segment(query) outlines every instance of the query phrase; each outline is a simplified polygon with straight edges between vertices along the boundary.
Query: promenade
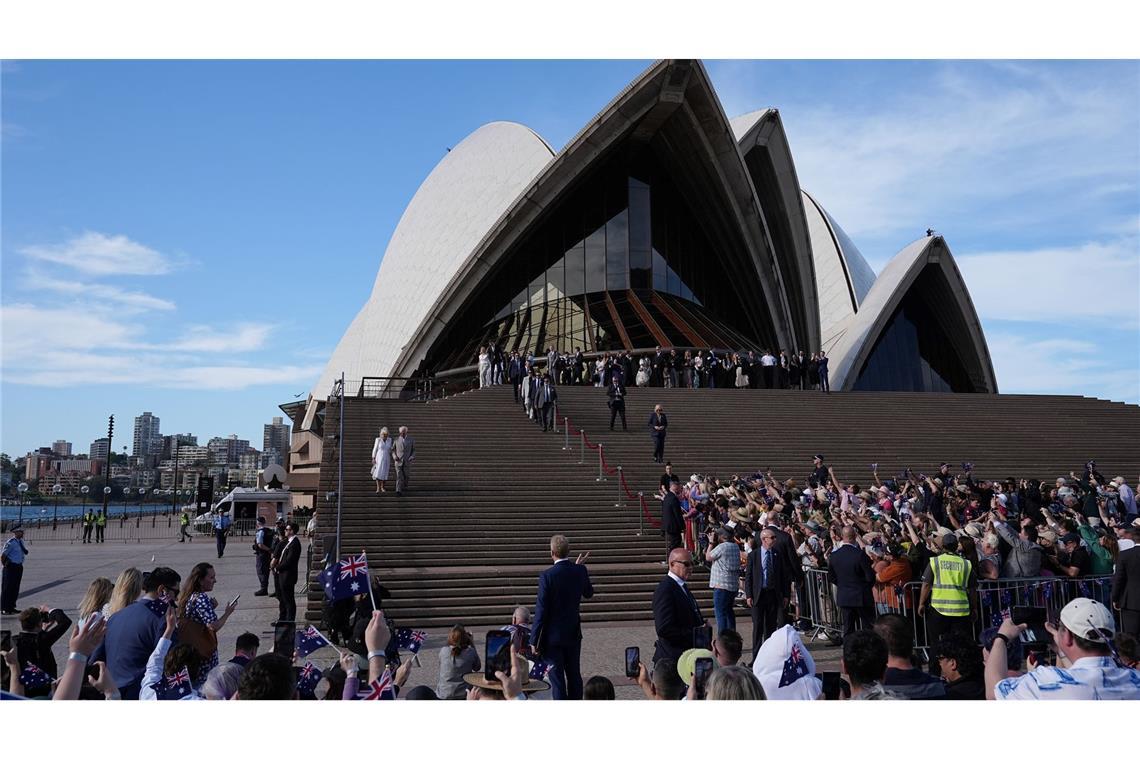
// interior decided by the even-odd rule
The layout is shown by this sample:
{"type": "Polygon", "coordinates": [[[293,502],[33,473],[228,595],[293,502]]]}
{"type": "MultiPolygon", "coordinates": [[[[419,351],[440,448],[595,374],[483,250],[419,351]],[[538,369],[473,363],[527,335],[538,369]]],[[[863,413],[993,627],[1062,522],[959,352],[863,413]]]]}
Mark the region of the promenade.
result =
{"type": "MultiPolygon", "coordinates": [[[[223,662],[231,656],[236,638],[247,630],[260,636],[263,654],[269,651],[277,606],[275,598],[253,596],[257,588],[253,553],[246,537],[231,537],[223,558],[217,559],[214,538],[203,535],[183,544],[176,540],[111,541],[101,544],[72,544],[65,541],[28,541],[30,551],[23,578],[19,609],[44,604],[62,608],[74,621],[77,617],[76,608],[92,578],[104,576],[113,581],[121,570],[132,565],[144,571],[160,565],[170,566],[185,578],[194,564],[204,561],[214,564],[218,579],[213,594],[221,606],[240,593],[239,606],[218,635],[220,657],[223,662]]],[[[640,688],[623,675],[623,657],[626,646],[640,646],[643,662],[651,661],[655,636],[651,622],[626,624],[586,623],[583,629],[582,668],[584,679],[600,674],[612,680],[619,700],[643,699],[640,688]]],[[[423,684],[435,689],[439,670],[438,649],[446,644],[448,628],[427,629],[427,639],[418,659],[423,667],[414,667],[405,688],[423,684]]],[[[838,670],[840,648],[824,644],[810,644],[818,670],[838,670]]],[[[318,667],[329,667],[337,656],[328,646],[308,658],[318,667]]],[[[751,626],[746,609],[738,608],[738,628],[747,646],[751,639],[751,626]]],[[[491,626],[470,627],[482,657],[484,637],[491,626]]],[[[54,646],[61,667],[67,657],[67,635],[54,646]]],[[[19,624],[14,616],[3,616],[2,628],[16,633],[19,624]]],[[[298,596],[299,618],[306,600],[298,596]]],[[[747,649],[742,660],[750,663],[751,656],[747,649]]],[[[712,610],[703,610],[711,622],[712,610]]],[[[549,691],[536,696],[549,699],[549,691]]],[[[304,549],[308,549],[309,539],[303,539],[304,549]]]]}

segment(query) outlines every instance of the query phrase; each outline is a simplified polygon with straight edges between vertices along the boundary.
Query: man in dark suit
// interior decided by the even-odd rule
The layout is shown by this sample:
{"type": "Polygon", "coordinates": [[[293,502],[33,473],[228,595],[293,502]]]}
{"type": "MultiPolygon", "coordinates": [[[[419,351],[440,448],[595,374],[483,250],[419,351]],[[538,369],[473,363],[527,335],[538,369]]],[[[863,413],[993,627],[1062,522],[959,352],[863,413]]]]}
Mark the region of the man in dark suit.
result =
{"type": "Polygon", "coordinates": [[[875,574],[868,555],[856,545],[856,531],[852,526],[845,526],[841,532],[842,544],[832,551],[828,563],[828,572],[831,583],[837,586],[836,602],[841,610],[844,628],[842,635],[846,636],[856,629],[856,621],[861,621],[861,629],[870,629],[874,621],[874,604],[872,589],[875,582],[875,574]]]}
{"type": "MultiPolygon", "coordinates": [[[[1112,582],[1111,599],[1113,607],[1121,612],[1121,631],[1134,636],[1140,636],[1140,546],[1134,546],[1118,554],[1115,571],[1112,582]]],[[[1133,541],[1140,539],[1140,531],[1133,525],[1129,525],[1120,532],[1133,541]]]]}
{"type": "Polygon", "coordinates": [[[654,409],[654,411],[650,416],[648,423],[654,443],[654,461],[661,464],[664,460],[664,448],[668,421],[661,405],[657,404],[654,409]]]}
{"type": "Polygon", "coordinates": [[[763,642],[776,630],[783,625],[783,612],[790,600],[792,579],[787,572],[785,560],[777,548],[777,529],[768,527],[761,530],[760,545],[749,554],[746,568],[745,583],[746,603],[750,607],[753,624],[752,655],[754,660],[763,642]]]}
{"type": "Polygon", "coordinates": [[[584,563],[590,552],[578,556],[574,562],[569,561],[569,543],[565,536],[555,534],[550,541],[550,552],[554,565],[540,574],[531,637],[534,652],[550,664],[549,678],[552,688],[552,697],[556,700],[581,700],[583,696],[583,685],[580,667],[581,639],[580,603],[583,598],[590,599],[594,592],[584,563]]]}
{"type": "Polygon", "coordinates": [[[512,385],[515,403],[520,402],[520,394],[521,386],[524,376],[524,367],[522,358],[519,356],[517,351],[511,353],[512,355],[508,367],[508,377],[512,385]]]}
{"type": "Polygon", "coordinates": [[[300,540],[298,536],[298,524],[294,522],[287,522],[285,528],[286,541],[274,568],[278,581],[279,621],[295,622],[296,612],[295,587],[298,581],[298,566],[301,554],[300,540]]]}
{"type": "Polygon", "coordinates": [[[695,629],[706,624],[697,602],[686,584],[693,563],[691,552],[679,547],[671,552],[668,559],[669,573],[658,584],[653,597],[654,624],[657,637],[653,659],[654,664],[662,660],[676,661],[684,651],[693,647],[695,629]]]}
{"type": "Polygon", "coordinates": [[[620,414],[623,430],[627,430],[625,399],[626,389],[615,374],[607,391],[611,413],[610,426],[610,431],[614,430],[614,425],[616,417],[620,414]]]}
{"type": "Polygon", "coordinates": [[[558,398],[553,376],[548,373],[539,389],[539,406],[543,433],[546,432],[554,427],[554,406],[558,398]]]}
{"type": "Polygon", "coordinates": [[[672,480],[663,498],[661,530],[667,541],[667,554],[682,546],[682,534],[684,530],[684,517],[681,509],[679,495],[681,486],[677,480],[672,480]]]}

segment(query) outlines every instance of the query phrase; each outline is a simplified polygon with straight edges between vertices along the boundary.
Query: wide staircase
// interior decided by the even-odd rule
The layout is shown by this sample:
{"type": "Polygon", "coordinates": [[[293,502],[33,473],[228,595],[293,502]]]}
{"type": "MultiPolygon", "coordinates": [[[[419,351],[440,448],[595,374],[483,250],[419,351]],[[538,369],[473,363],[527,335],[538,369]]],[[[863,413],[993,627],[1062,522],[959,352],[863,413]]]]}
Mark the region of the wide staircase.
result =
{"type": "MultiPolygon", "coordinates": [[[[653,500],[662,470],[653,461],[647,422],[654,403],[662,404],[670,420],[665,453],[682,479],[695,472],[727,477],[769,467],[777,477],[804,479],[814,453],[823,453],[843,482],[871,483],[870,463],[877,462],[883,478],[910,466],[915,472],[935,472],[940,461],[974,461],[976,477],[1057,477],[1094,458],[1105,476],[1140,473],[1140,452],[1134,432],[1140,428],[1140,407],[1079,397],[669,389],[630,389],[627,405],[629,432],[611,432],[603,389],[559,386],[558,432],[542,433],[513,402],[510,386],[497,386],[427,403],[348,398],[345,403],[342,554],[367,551],[370,567],[392,594],[384,609],[402,626],[505,625],[516,605],[534,606],[538,574],[549,565],[549,536],[562,532],[570,538],[572,555],[586,551],[596,596],[581,608],[584,621],[652,620],[652,591],[664,572],[664,541],[651,522],[660,516],[660,502],[653,500]],[[407,495],[376,494],[369,474],[372,443],[382,425],[395,435],[399,425],[409,426],[418,453],[407,495]]],[[[326,406],[321,492],[337,489],[336,436],[340,411],[335,399],[326,406]]],[[[706,571],[697,569],[691,582],[703,609],[712,616],[706,571]]],[[[311,587],[306,618],[320,618],[321,591],[311,587]]],[[[335,511],[321,508],[321,530],[334,529],[335,511]]]]}

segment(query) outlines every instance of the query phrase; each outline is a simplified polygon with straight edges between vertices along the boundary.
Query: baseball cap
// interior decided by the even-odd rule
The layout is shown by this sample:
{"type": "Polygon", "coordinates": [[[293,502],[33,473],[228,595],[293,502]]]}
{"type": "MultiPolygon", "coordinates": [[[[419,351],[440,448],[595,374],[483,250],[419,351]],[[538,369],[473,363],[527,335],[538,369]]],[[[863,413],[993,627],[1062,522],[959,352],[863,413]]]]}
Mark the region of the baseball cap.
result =
{"type": "Polygon", "coordinates": [[[1113,638],[1116,632],[1115,623],[1112,615],[1104,605],[1092,599],[1081,597],[1071,601],[1061,610],[1060,617],[1061,624],[1075,635],[1094,641],[1102,641],[1113,638]]]}
{"type": "Polygon", "coordinates": [[[941,543],[944,548],[953,548],[958,546],[958,539],[956,534],[952,532],[942,535],[941,543]]]}

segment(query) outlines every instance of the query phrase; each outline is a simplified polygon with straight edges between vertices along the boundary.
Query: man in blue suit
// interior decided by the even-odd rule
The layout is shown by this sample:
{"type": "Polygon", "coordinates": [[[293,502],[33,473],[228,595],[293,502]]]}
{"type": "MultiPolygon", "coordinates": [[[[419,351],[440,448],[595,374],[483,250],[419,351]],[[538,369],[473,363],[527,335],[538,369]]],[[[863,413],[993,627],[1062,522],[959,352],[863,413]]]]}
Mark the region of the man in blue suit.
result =
{"type": "Polygon", "coordinates": [[[845,526],[841,533],[842,542],[833,550],[829,558],[828,571],[830,581],[837,587],[836,602],[841,611],[843,624],[843,637],[851,634],[860,622],[863,629],[870,629],[874,622],[874,603],[872,591],[876,578],[871,562],[865,551],[856,546],[857,534],[853,527],[845,526]]]}
{"type": "Polygon", "coordinates": [[[531,642],[536,654],[551,665],[548,675],[552,688],[552,697],[556,700],[581,700],[583,696],[583,685],[580,667],[581,639],[580,603],[583,598],[590,599],[594,592],[585,564],[590,552],[578,556],[574,563],[569,560],[569,542],[563,534],[551,537],[550,549],[553,566],[540,574],[531,637],[531,642]]]}

